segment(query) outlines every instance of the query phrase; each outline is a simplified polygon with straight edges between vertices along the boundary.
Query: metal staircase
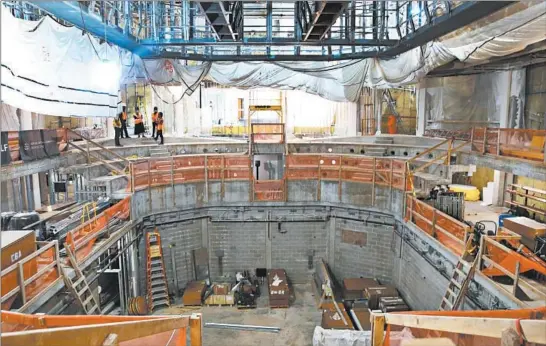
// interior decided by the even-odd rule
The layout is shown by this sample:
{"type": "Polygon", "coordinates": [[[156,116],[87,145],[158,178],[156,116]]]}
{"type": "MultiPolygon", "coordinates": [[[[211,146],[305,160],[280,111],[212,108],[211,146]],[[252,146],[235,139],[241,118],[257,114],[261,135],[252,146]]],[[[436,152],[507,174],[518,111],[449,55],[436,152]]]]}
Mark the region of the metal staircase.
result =
{"type": "Polygon", "coordinates": [[[161,245],[161,239],[159,233],[157,232],[149,232],[147,235],[147,277],[148,299],[149,308],[151,312],[160,307],[169,307],[170,303],[167,283],[164,265],[162,248],[161,245]]]}
{"type": "Polygon", "coordinates": [[[85,276],[80,269],[74,256],[69,246],[66,246],[66,252],[75,274],[74,280],[73,281],[67,273],[67,269],[62,267],[63,276],[66,286],[71,292],[79,303],[84,311],[86,315],[101,314],[100,305],[97,299],[91,290],[88,284],[85,276]]]}

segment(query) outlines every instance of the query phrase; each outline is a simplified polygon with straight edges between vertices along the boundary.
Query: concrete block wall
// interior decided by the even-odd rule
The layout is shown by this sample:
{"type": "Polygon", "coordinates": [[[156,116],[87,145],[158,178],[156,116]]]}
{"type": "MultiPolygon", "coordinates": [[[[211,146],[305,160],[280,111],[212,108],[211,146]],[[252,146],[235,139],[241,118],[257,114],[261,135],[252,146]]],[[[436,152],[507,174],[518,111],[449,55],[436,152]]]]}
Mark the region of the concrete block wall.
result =
{"type": "Polygon", "coordinates": [[[322,258],[326,258],[327,254],[329,222],[286,222],[280,224],[281,231],[279,231],[278,223],[270,223],[271,241],[271,268],[284,268],[291,282],[298,283],[302,283],[309,282],[314,271],[314,263],[322,258]],[[311,261],[311,268],[309,268],[309,256],[312,256],[311,261]]]}
{"type": "Polygon", "coordinates": [[[393,247],[397,253],[390,253],[394,263],[392,274],[393,282],[407,303],[412,309],[421,310],[437,310],[448,285],[448,280],[419,253],[406,242],[402,241],[402,245],[400,244],[401,238],[395,234],[393,247]]]}
{"type": "MultiPolygon", "coordinates": [[[[180,289],[184,288],[188,282],[194,280],[194,269],[192,251],[201,248],[202,244],[202,237],[201,220],[192,220],[190,221],[178,222],[169,224],[159,225],[157,228],[161,236],[164,263],[166,271],[169,292],[174,292],[176,287],[174,279],[175,277],[173,270],[171,250],[168,245],[174,244],[173,251],[175,259],[175,263],[178,285],[180,289]]],[[[146,280],[147,276],[146,269],[146,263],[147,259],[145,237],[139,247],[140,257],[139,255],[140,281],[140,292],[146,292],[146,280]]]]}
{"type": "Polygon", "coordinates": [[[209,266],[210,273],[212,280],[221,280],[223,275],[228,275],[233,278],[237,271],[246,270],[254,270],[258,267],[266,267],[266,246],[267,224],[262,222],[209,222],[207,225],[208,230],[209,266]],[[216,252],[219,250],[223,251],[223,256],[221,265],[216,252]]]}
{"type": "Polygon", "coordinates": [[[391,283],[393,266],[392,240],[394,231],[392,226],[388,226],[367,224],[358,221],[346,220],[335,218],[335,232],[334,263],[331,268],[337,280],[341,282],[343,278],[356,277],[372,277],[378,279],[383,283],[391,283]],[[342,234],[343,230],[366,233],[366,243],[364,246],[344,242],[342,238],[342,234]]]}

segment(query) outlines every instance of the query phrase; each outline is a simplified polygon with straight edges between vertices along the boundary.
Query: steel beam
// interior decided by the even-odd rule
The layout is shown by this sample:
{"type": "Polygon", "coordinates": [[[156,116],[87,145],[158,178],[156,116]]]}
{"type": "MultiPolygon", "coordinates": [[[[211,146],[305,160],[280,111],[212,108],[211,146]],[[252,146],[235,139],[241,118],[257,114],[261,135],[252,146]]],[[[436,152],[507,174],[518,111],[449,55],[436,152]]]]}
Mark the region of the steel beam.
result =
{"type": "Polygon", "coordinates": [[[386,46],[396,46],[399,40],[384,40],[362,39],[348,40],[350,39],[328,39],[320,41],[298,41],[291,38],[272,38],[271,43],[265,38],[249,38],[242,41],[217,41],[212,38],[205,38],[203,39],[195,39],[191,40],[175,39],[150,40],[150,39],[140,41],[141,44],[145,46],[202,46],[206,45],[223,46],[264,46],[268,45],[273,46],[327,46],[331,45],[342,46],[365,46],[369,47],[386,46]]]}
{"type": "MultiPolygon", "coordinates": [[[[143,46],[136,42],[135,38],[128,32],[123,32],[117,27],[103,23],[100,17],[88,13],[80,8],[80,4],[76,1],[37,1],[32,4],[57,18],[71,23],[77,27],[94,35],[101,38],[106,38],[107,41],[132,52],[139,55],[144,55],[152,53],[150,48],[143,46]]],[[[126,13],[126,21],[131,16],[126,13]]],[[[124,30],[128,30],[127,21],[124,30]]]]}
{"type": "Polygon", "coordinates": [[[403,53],[411,49],[425,44],[453,31],[458,29],[516,2],[513,1],[469,1],[461,4],[450,12],[436,18],[432,18],[432,23],[425,25],[402,38],[397,46],[386,50],[379,54],[383,57],[393,57],[403,53]]]}

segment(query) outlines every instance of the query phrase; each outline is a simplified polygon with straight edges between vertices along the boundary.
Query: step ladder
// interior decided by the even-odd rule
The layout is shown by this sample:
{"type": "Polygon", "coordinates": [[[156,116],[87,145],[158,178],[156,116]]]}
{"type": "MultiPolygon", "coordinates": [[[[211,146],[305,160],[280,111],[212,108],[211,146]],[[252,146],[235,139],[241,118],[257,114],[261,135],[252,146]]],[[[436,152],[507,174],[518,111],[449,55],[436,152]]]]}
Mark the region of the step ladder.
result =
{"type": "Polygon", "coordinates": [[[66,286],[79,303],[86,315],[98,315],[102,314],[99,303],[89,286],[85,276],[80,269],[73,253],[69,246],[65,247],[71,265],[74,270],[75,275],[74,279],[71,279],[67,272],[66,268],[62,267],[63,278],[66,286]]]}
{"type": "Polygon", "coordinates": [[[160,234],[157,231],[153,232],[149,232],[147,235],[147,277],[148,299],[149,308],[151,312],[160,307],[170,307],[170,302],[168,292],[168,287],[164,265],[160,234]]]}
{"type": "Polygon", "coordinates": [[[440,304],[439,311],[453,311],[457,310],[463,301],[466,294],[466,292],[474,274],[478,257],[477,255],[471,264],[463,259],[464,253],[459,259],[455,267],[446,292],[440,304]],[[467,272],[464,271],[467,267],[469,268],[467,272]]]}

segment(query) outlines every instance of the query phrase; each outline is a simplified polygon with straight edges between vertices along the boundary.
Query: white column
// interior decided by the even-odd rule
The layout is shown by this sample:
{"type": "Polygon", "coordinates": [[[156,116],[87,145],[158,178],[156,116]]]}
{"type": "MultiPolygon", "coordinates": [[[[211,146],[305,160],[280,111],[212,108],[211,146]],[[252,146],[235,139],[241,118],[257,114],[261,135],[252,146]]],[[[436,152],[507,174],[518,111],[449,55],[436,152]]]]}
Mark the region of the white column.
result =
{"type": "MultiPolygon", "coordinates": [[[[41,203],[40,182],[38,173],[34,173],[36,174],[32,174],[32,191],[34,202],[34,208],[36,209],[41,208],[41,203]]],[[[20,130],[33,130],[33,113],[20,109],[19,108],[20,122],[20,130]]]]}
{"type": "Polygon", "coordinates": [[[423,136],[426,128],[426,116],[425,112],[426,98],[426,89],[423,85],[419,84],[416,89],[417,117],[417,121],[416,136],[423,136]]]}

